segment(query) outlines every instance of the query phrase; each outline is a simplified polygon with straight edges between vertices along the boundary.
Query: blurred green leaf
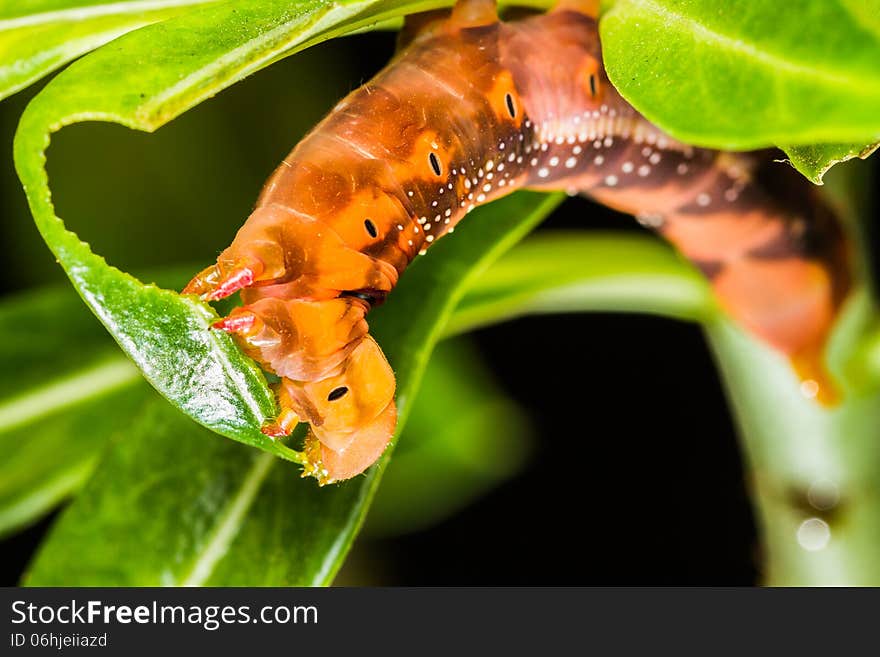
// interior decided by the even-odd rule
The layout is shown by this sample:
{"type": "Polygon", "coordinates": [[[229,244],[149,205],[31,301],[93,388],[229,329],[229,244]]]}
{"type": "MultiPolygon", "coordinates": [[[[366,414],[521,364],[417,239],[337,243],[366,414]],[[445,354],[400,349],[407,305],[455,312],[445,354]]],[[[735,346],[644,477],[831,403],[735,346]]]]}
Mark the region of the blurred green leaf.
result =
{"type": "Polygon", "coordinates": [[[507,318],[525,315],[589,310],[593,311],[642,312],[699,321],[710,318],[715,313],[715,303],[705,278],[690,264],[665,243],[647,235],[596,232],[564,232],[556,231],[536,235],[516,247],[481,277],[460,303],[445,330],[450,335],[462,333],[507,318]]]}
{"type": "Polygon", "coordinates": [[[77,57],[106,43],[129,31],[151,23],[169,18],[197,6],[208,4],[216,0],[31,0],[27,2],[8,2],[0,6],[0,99],[9,96],[77,57]]]}
{"type": "Polygon", "coordinates": [[[505,396],[492,376],[480,360],[479,353],[463,339],[440,342],[432,355],[417,394],[399,446],[385,473],[367,520],[365,531],[376,536],[416,531],[433,525],[454,514],[478,497],[520,471],[529,450],[532,427],[517,405],[505,396]]]}
{"type": "Polygon", "coordinates": [[[129,428],[117,436],[97,471],[52,529],[22,582],[33,585],[145,586],[206,584],[217,570],[230,572],[250,585],[308,583],[327,557],[321,523],[312,523],[308,534],[300,531],[308,508],[296,503],[297,493],[305,487],[315,489],[315,483],[300,481],[293,470],[276,466],[282,462],[271,455],[228,441],[218,440],[151,392],[127,424],[129,428]],[[256,535],[257,545],[246,555],[230,546],[245,535],[256,535]]]}
{"type": "Polygon", "coordinates": [[[36,519],[81,485],[93,466],[97,453],[112,433],[125,425],[125,421],[146,392],[137,369],[122,357],[95,320],[74,294],[66,290],[55,290],[34,295],[25,295],[5,300],[0,306],[0,416],[0,535],[6,534],[36,519]]]}
{"type": "MultiPolygon", "coordinates": [[[[49,288],[7,298],[0,303],[0,406],[0,536],[12,532],[36,520],[81,486],[93,469],[98,454],[113,434],[127,428],[132,413],[148,396],[149,390],[137,369],[120,352],[110,337],[71,289],[49,288]]],[[[160,276],[163,283],[182,279],[178,272],[170,271],[160,276]]]]}
{"type": "MultiPolygon", "coordinates": [[[[875,16],[880,15],[880,0],[791,0],[787,2],[752,2],[748,0],[617,0],[601,20],[603,52],[609,77],[621,94],[649,119],[684,142],[714,147],[740,149],[832,143],[861,144],[854,150],[861,151],[880,139],[880,33],[875,16]]],[[[790,153],[793,161],[807,177],[815,177],[839,158],[839,147],[812,150],[813,163],[805,164],[801,152],[790,153]]]]}

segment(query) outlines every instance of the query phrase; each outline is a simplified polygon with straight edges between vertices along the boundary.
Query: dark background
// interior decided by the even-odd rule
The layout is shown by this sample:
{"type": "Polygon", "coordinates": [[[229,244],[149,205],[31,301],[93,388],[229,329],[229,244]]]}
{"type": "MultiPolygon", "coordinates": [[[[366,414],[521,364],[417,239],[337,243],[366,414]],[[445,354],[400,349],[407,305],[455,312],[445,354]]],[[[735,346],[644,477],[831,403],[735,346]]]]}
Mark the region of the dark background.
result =
{"type": "MultiPolygon", "coordinates": [[[[339,581],[354,583],[427,585],[474,584],[752,584],[760,580],[760,557],[735,430],[699,327],[649,316],[586,314],[522,319],[476,332],[473,336],[491,371],[539,428],[537,448],[524,472],[438,526],[403,537],[360,540],[339,581]]],[[[151,136],[104,124],[73,126],[54,137],[48,164],[60,217],[112,263],[128,271],[170,263],[207,263],[229,242],[268,174],[298,140],[340,97],[373,75],[393,53],[393,35],[373,34],[336,40],[276,64],[191,111],[151,136]]],[[[33,225],[12,167],[11,142],[16,122],[32,90],[0,103],[0,241],[6,248],[0,292],[6,293],[65,280],[33,225]]],[[[642,231],[633,220],[581,199],[571,199],[538,230],[610,228],[642,231]]],[[[0,584],[14,584],[51,519],[0,543],[0,584]]]]}

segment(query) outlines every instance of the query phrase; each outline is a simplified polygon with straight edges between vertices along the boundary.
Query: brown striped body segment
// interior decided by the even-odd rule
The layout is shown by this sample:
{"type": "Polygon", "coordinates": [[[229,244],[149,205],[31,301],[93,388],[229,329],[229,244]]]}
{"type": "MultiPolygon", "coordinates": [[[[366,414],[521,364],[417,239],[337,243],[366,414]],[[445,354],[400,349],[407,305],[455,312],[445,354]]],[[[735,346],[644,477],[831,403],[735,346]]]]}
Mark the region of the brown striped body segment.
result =
{"type": "Polygon", "coordinates": [[[374,462],[391,439],[396,421],[393,373],[367,330],[365,313],[388,294],[411,261],[454,227],[472,208],[518,189],[569,190],[636,216],[671,241],[709,276],[722,306],[747,329],[800,363],[807,376],[818,376],[818,359],[832,320],[850,284],[843,236],[831,212],[814,197],[807,182],[790,177],[784,186],[768,182],[768,171],[790,173],[761,155],[725,153],[681,145],[647,122],[617,94],[604,75],[595,18],[569,8],[508,23],[497,22],[492,1],[462,0],[448,20],[436,12],[410,22],[401,39],[408,44],[380,74],[344,99],[288,156],[265,185],[254,212],[216,263],[195,277],[185,291],[213,300],[241,289],[244,305],[217,326],[235,334],[244,351],[282,379],[279,389],[281,416],[265,431],[285,435],[298,420],[311,423],[306,449],[312,466],[307,470],[324,482],[353,477],[374,462]]]}

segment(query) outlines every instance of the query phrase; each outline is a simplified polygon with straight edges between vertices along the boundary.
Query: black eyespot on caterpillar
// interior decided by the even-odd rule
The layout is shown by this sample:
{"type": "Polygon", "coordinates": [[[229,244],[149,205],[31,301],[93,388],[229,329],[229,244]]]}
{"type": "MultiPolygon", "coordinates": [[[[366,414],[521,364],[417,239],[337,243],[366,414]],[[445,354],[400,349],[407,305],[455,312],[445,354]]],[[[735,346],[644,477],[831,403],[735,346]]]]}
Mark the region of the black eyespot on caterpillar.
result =
{"type": "Polygon", "coordinates": [[[432,168],[436,176],[440,176],[442,174],[442,170],[440,162],[435,153],[429,153],[429,161],[432,168]]]}
{"type": "Polygon", "coordinates": [[[348,390],[347,386],[341,386],[332,390],[329,394],[327,399],[332,402],[337,400],[341,398],[347,394],[348,390]]]}
{"type": "Polygon", "coordinates": [[[359,299],[366,302],[372,307],[383,304],[385,300],[386,293],[378,291],[363,290],[359,291],[344,291],[339,295],[342,297],[350,297],[359,299]]]}
{"type": "Polygon", "coordinates": [[[516,118],[516,108],[513,97],[510,93],[505,94],[505,99],[508,112],[512,118],[516,118]]]}
{"type": "Polygon", "coordinates": [[[595,74],[590,74],[589,79],[590,90],[592,97],[596,98],[597,92],[597,82],[595,74]]]}
{"type": "Polygon", "coordinates": [[[369,219],[365,219],[364,224],[365,228],[368,233],[372,238],[376,238],[378,235],[378,231],[374,223],[369,219]]]}

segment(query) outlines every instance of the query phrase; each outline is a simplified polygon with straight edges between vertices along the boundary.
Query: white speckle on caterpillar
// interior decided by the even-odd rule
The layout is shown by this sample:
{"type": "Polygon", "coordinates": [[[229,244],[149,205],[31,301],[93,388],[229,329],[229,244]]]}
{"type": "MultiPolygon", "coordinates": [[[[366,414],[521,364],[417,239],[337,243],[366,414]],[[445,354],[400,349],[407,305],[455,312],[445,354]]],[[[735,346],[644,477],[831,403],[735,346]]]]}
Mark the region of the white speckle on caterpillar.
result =
{"type": "Polygon", "coordinates": [[[615,186],[618,182],[618,177],[612,174],[607,176],[606,177],[604,181],[607,186],[615,186]]]}
{"type": "Polygon", "coordinates": [[[570,157],[566,160],[565,165],[565,167],[571,169],[569,168],[574,168],[576,165],[577,161],[575,157],[570,157]]]}
{"type": "Polygon", "coordinates": [[[548,168],[544,167],[543,167],[538,170],[537,174],[540,178],[544,178],[548,177],[549,173],[549,172],[548,168]]]}
{"type": "Polygon", "coordinates": [[[641,165],[638,169],[637,173],[641,177],[646,177],[650,174],[651,168],[647,165],[641,165]]]}
{"type": "Polygon", "coordinates": [[[664,222],[664,220],[662,216],[658,214],[648,213],[641,213],[636,215],[636,220],[643,226],[656,229],[662,226],[664,222]]]}
{"type": "Polygon", "coordinates": [[[622,164],[621,168],[622,172],[626,173],[630,173],[634,170],[634,166],[631,162],[627,161],[622,164]]]}
{"type": "Polygon", "coordinates": [[[696,202],[699,206],[704,207],[708,206],[711,202],[711,198],[709,194],[704,193],[700,193],[696,198],[696,202]]]}
{"type": "Polygon", "coordinates": [[[593,161],[595,165],[599,166],[603,164],[604,162],[604,157],[601,155],[596,155],[593,161]]]}

